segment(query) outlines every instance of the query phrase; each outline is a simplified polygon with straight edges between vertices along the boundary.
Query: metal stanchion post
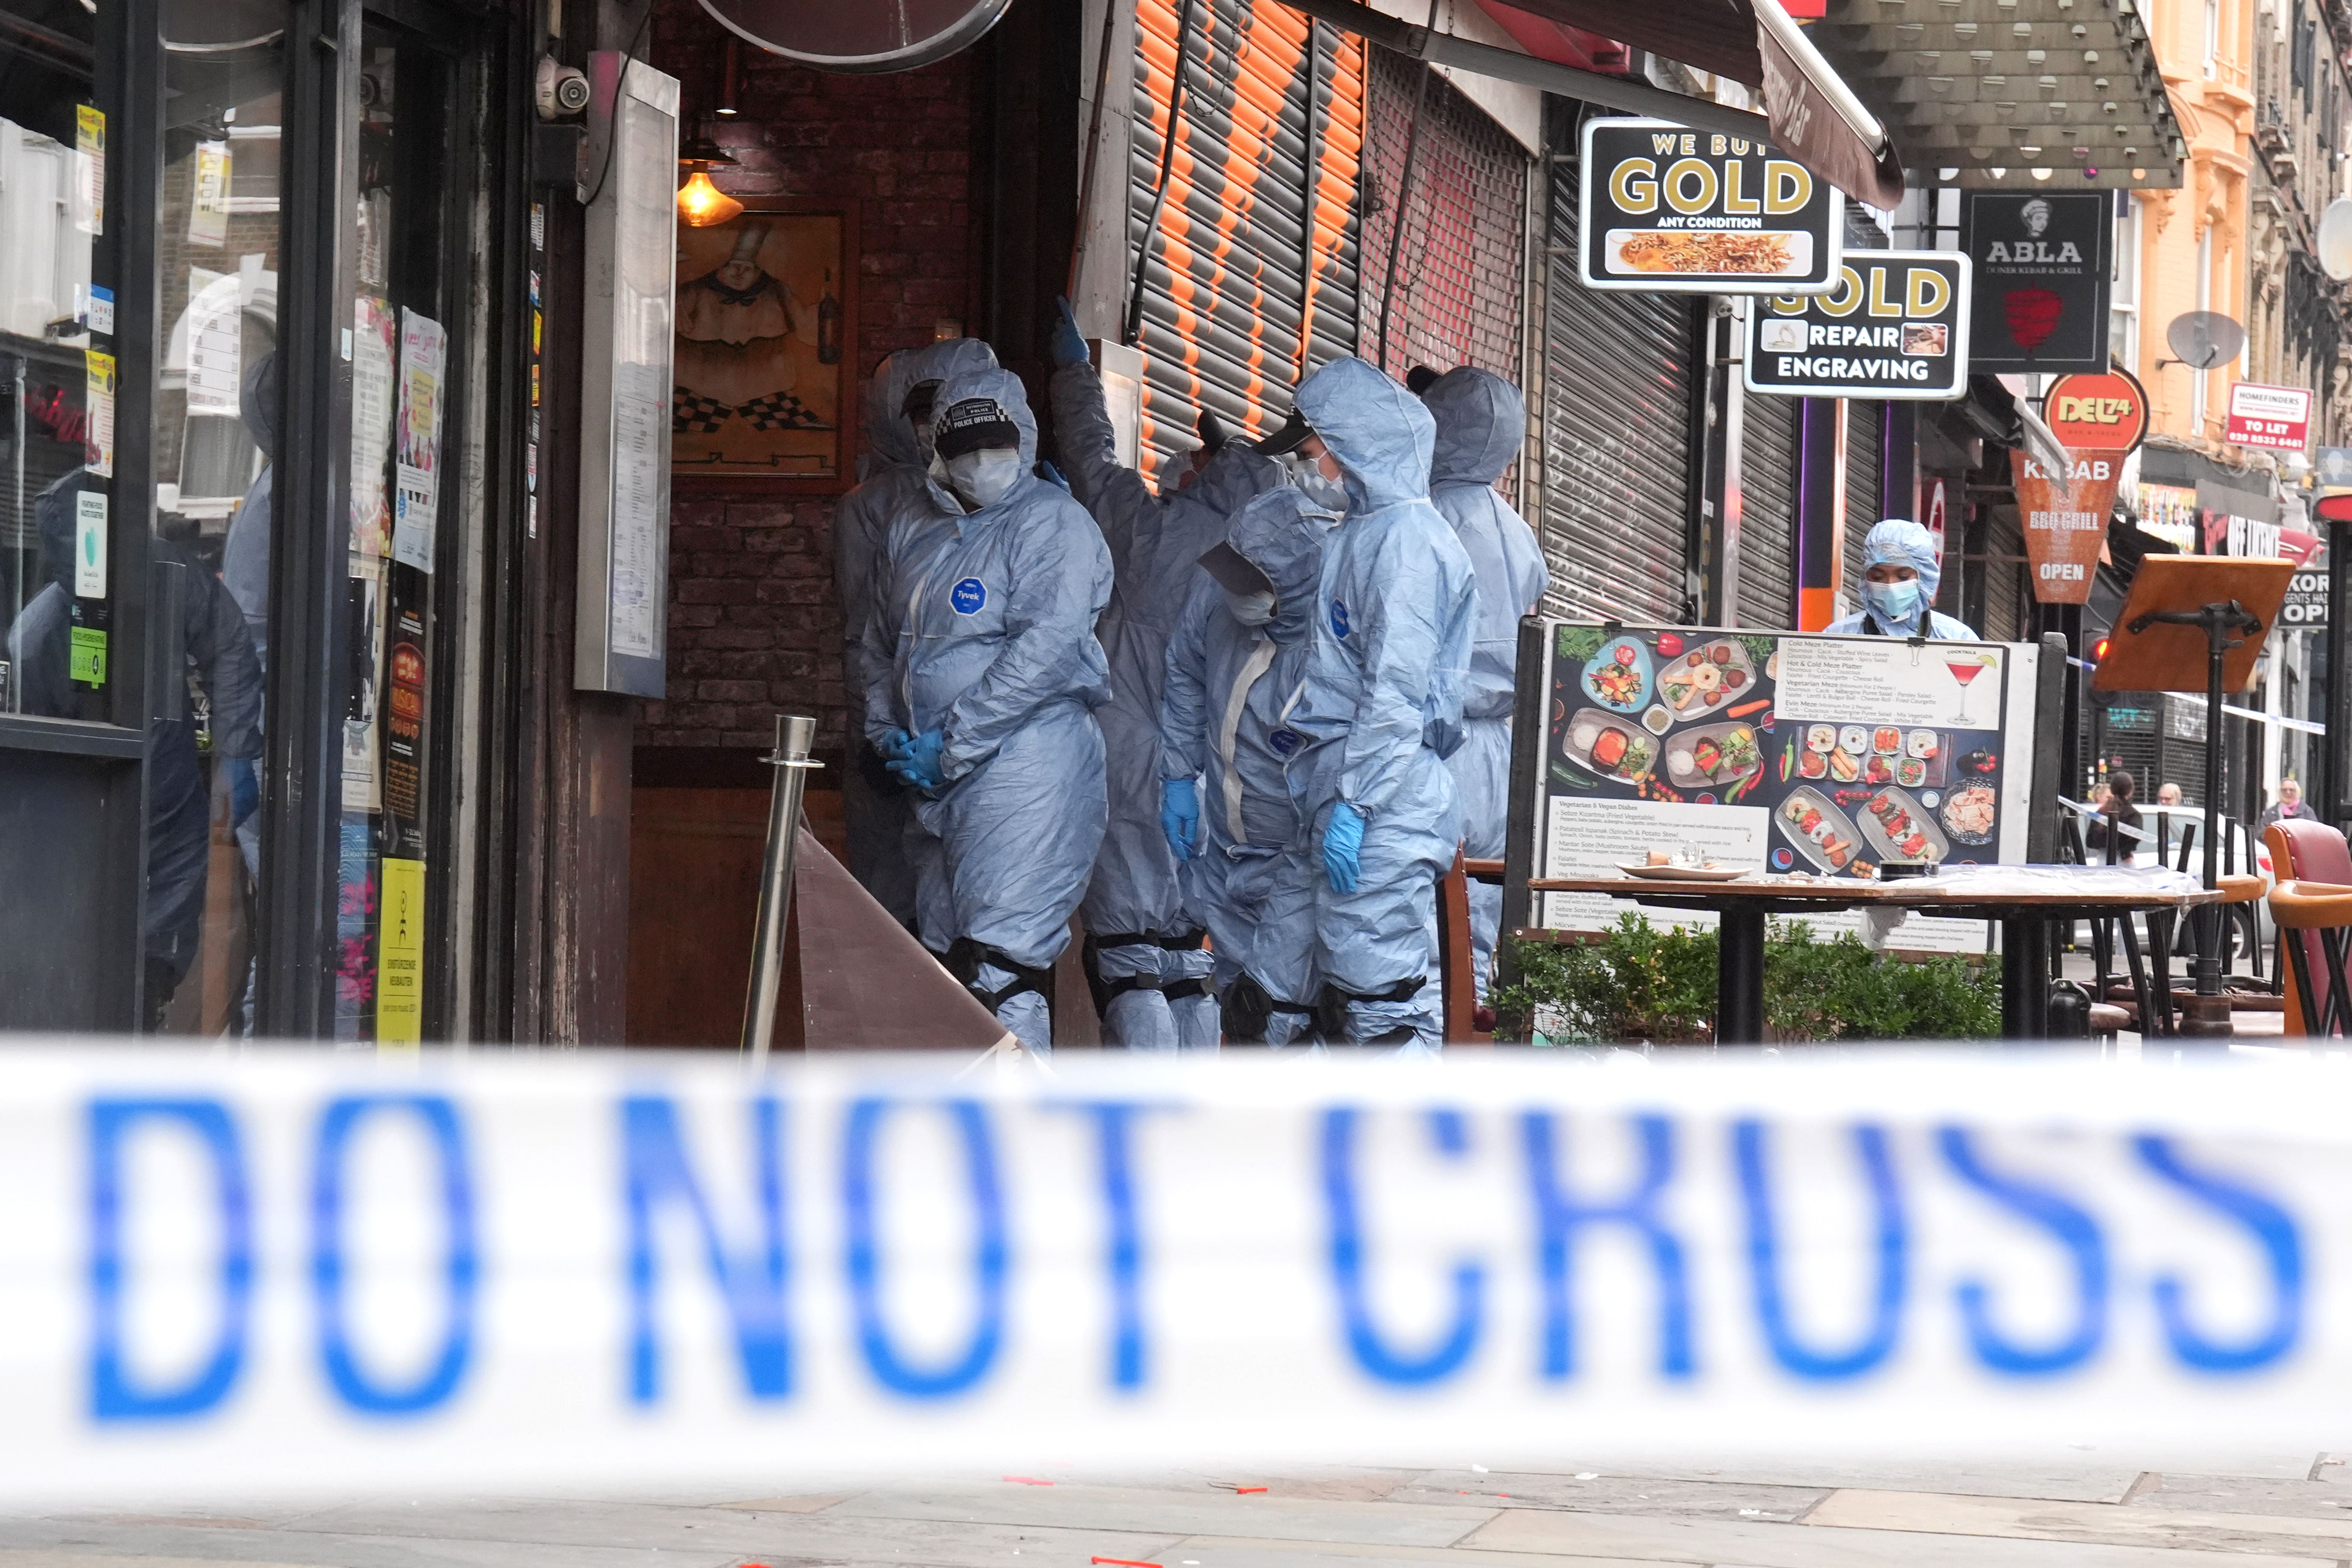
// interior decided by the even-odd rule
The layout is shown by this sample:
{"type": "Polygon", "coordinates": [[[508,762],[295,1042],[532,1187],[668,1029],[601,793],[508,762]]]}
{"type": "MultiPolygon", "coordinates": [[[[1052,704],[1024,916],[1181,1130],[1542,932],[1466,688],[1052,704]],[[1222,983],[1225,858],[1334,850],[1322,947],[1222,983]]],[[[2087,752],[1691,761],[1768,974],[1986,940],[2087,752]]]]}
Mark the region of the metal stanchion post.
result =
{"type": "Polygon", "coordinates": [[[771,1049],[782,979],[782,948],[794,886],[797,838],[807,771],[824,766],[808,758],[817,722],[812,716],[778,715],[775,751],[765,760],[775,768],[741,1047],[756,1065],[763,1064],[771,1049]]]}

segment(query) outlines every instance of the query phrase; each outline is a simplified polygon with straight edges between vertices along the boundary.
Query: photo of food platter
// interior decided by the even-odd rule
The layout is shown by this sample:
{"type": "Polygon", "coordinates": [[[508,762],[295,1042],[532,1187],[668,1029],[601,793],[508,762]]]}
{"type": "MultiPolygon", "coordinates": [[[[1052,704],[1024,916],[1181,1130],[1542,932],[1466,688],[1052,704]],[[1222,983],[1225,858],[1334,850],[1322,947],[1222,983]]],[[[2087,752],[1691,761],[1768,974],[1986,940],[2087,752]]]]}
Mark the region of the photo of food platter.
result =
{"type": "Polygon", "coordinates": [[[1587,707],[1579,710],[1570,718],[1563,738],[1563,751],[1569,760],[1601,778],[1635,784],[1647,778],[1655,766],[1661,742],[1638,723],[1631,722],[1621,714],[1587,707]]]}
{"type": "Polygon", "coordinates": [[[1828,796],[1812,788],[1802,786],[1790,792],[1774,815],[1774,826],[1782,838],[1819,870],[1832,875],[1850,874],[1865,879],[1875,875],[1875,866],[1859,856],[1862,841],[1859,830],[1828,796]]]}
{"type": "Polygon", "coordinates": [[[1664,742],[1666,772],[1669,781],[1681,787],[1725,792],[1753,779],[1765,766],[1753,726],[1740,722],[1727,722],[1677,731],[1664,742]]]}
{"type": "Polygon", "coordinates": [[[1654,662],[1649,649],[1637,638],[1622,637],[1612,639],[1601,657],[1589,663],[1582,676],[1583,689],[1590,699],[1619,713],[1638,713],[1650,700],[1654,662]]]}
{"type": "Polygon", "coordinates": [[[1659,651],[1664,656],[1657,677],[1659,702],[1676,721],[1741,715],[1742,710],[1758,710],[1768,705],[1758,699],[1759,681],[1755,664],[1746,648],[1735,639],[1719,638],[1668,657],[1663,645],[1659,651]]]}
{"type": "Polygon", "coordinates": [[[1813,270],[1813,235],[1803,231],[1642,229],[1612,227],[1605,236],[1604,253],[1609,272],[1620,275],[1668,273],[1753,277],[1804,277],[1813,270]]]}
{"type": "Polygon", "coordinates": [[[1818,721],[1804,726],[1803,746],[1794,770],[1800,779],[1870,786],[1897,784],[1910,788],[1941,788],[1948,781],[1950,770],[1948,736],[1937,730],[1892,726],[1836,725],[1818,721]]]}
{"type": "Polygon", "coordinates": [[[1917,864],[1938,864],[1949,855],[1949,846],[1927,808],[1900,788],[1887,787],[1874,793],[1854,816],[1866,840],[1884,860],[1917,864]]]}
{"type": "Polygon", "coordinates": [[[1977,846],[1990,842],[1993,835],[1998,797],[1990,784],[1975,782],[1954,791],[1945,798],[1940,808],[1941,822],[1953,839],[1965,845],[1977,846]]]}

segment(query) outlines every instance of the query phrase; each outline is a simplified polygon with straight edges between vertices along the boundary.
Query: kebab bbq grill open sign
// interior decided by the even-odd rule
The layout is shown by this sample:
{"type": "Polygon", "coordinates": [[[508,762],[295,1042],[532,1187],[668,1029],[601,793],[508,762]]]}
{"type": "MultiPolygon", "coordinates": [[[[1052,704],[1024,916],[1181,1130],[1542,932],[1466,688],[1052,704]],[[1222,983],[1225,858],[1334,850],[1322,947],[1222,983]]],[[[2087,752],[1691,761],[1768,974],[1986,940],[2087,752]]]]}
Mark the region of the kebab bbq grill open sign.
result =
{"type": "Polygon", "coordinates": [[[1969,262],[1964,254],[1891,251],[1853,252],[1841,267],[1837,287],[1821,295],[1776,297],[1753,308],[1745,362],[1745,385],[1759,393],[1900,400],[1949,400],[1965,391],[1968,371],[1969,262]]]}
{"type": "Polygon", "coordinates": [[[1587,121],[1581,132],[1580,279],[1593,289],[1795,296],[1826,292],[1838,285],[1843,258],[1838,192],[1768,144],[1649,119],[1602,119],[1587,121]]]}

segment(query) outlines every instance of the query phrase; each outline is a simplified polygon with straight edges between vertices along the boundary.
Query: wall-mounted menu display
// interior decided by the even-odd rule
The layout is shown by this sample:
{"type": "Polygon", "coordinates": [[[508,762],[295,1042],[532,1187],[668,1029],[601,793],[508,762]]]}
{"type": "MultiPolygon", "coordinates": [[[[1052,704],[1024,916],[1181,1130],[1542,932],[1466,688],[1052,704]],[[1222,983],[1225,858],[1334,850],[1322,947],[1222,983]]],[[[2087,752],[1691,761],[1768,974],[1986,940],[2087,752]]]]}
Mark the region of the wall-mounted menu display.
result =
{"type": "MultiPolygon", "coordinates": [[[[1704,628],[1631,627],[1561,622],[1548,626],[1541,679],[1547,715],[1534,822],[1515,828],[1533,835],[1535,875],[1606,877],[1655,851],[1698,850],[1717,863],[1758,873],[1873,879],[1892,864],[1973,864],[2023,860],[2038,648],[2028,645],[1801,636],[1704,628]]],[[[1538,923],[1558,929],[1601,931],[1633,904],[1601,895],[1544,894],[1533,914],[1538,923]]],[[[1980,951],[1982,924],[1913,917],[1896,946],[1980,951]]],[[[1649,919],[1703,924],[1715,917],[1651,910],[1649,919]]],[[[1850,927],[1851,915],[1812,919],[1817,931],[1850,927]]]]}

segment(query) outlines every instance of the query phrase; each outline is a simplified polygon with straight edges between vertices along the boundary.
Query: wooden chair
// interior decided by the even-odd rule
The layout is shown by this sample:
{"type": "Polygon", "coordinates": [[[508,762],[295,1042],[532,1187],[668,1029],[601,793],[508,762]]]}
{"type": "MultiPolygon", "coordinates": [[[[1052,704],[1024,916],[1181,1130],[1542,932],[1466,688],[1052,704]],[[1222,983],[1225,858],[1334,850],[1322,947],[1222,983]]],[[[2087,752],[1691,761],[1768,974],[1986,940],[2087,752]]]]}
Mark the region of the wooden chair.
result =
{"type": "MultiPolygon", "coordinates": [[[[1472,864],[1484,868],[1489,862],[1467,862],[1458,846],[1453,864],[1437,886],[1440,960],[1444,1038],[1449,1045],[1492,1045],[1492,1032],[1476,1028],[1475,975],[1468,889],[1472,864]]],[[[1499,880],[1499,862],[1495,865],[1495,879],[1499,880]]]]}
{"type": "Polygon", "coordinates": [[[2284,819],[2265,826],[2264,835],[2279,880],[2269,898],[2286,975],[2284,1033],[2290,1037],[2328,1037],[2339,1031],[2352,1032],[2352,995],[2345,983],[2346,927],[2352,926],[2352,852],[2340,830],[2311,819],[2284,819]]]}

